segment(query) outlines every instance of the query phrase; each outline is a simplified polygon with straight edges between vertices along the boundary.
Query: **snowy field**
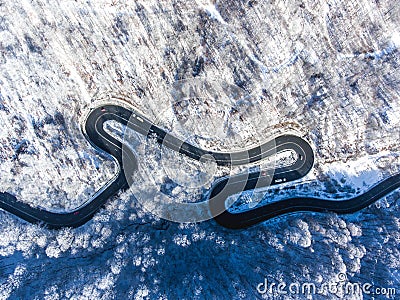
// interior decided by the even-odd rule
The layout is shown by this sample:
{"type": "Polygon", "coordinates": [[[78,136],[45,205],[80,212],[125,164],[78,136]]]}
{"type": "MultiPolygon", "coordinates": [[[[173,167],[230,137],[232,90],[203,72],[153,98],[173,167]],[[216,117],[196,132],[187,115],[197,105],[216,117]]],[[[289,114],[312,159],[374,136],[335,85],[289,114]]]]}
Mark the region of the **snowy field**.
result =
{"type": "MultiPolygon", "coordinates": [[[[95,0],[91,1],[0,1],[0,191],[9,192],[25,203],[58,211],[71,210],[84,202],[117,172],[117,167],[108,156],[96,152],[81,133],[81,125],[90,107],[113,98],[122,98],[173,134],[204,148],[223,151],[231,151],[253,146],[281,133],[295,133],[305,138],[315,150],[315,166],[309,175],[298,181],[244,195],[235,209],[244,210],[254,201],[265,203],[296,195],[341,199],[361,193],[380,180],[400,171],[400,5],[394,1],[330,1],[315,0],[293,1],[152,1],[95,0]]],[[[88,223],[77,229],[52,230],[25,222],[4,211],[0,211],[0,299],[277,299],[371,299],[369,292],[390,291],[392,295],[376,295],[374,299],[395,298],[392,288],[400,295],[400,229],[399,190],[358,213],[344,216],[332,214],[298,213],[274,219],[244,230],[227,230],[212,220],[194,224],[179,224],[159,219],[144,209],[137,199],[146,193],[136,185],[133,190],[118,194],[88,223]],[[278,295],[276,287],[262,294],[256,287],[264,287],[266,279],[269,284],[304,285],[343,284],[372,285],[367,291],[344,294],[341,289],[324,290],[313,293],[290,293],[278,295]]],[[[172,180],[163,186],[178,201],[196,202],[201,200],[214,179],[230,172],[240,172],[245,169],[227,169],[197,164],[144,140],[137,139],[130,143],[140,155],[143,174],[153,174],[156,183],[167,176],[172,180]]],[[[118,124],[108,124],[108,130],[118,136],[118,124]]]]}

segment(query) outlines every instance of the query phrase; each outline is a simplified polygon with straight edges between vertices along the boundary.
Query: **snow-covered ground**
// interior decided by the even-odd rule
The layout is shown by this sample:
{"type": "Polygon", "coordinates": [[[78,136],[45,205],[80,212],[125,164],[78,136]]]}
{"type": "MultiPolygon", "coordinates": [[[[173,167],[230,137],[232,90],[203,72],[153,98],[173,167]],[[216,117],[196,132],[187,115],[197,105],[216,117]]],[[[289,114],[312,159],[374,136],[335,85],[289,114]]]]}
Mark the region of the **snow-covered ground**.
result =
{"type": "MultiPolygon", "coordinates": [[[[112,98],[123,98],[153,120],[176,135],[205,148],[228,151],[250,147],[280,133],[293,132],[305,137],[315,149],[316,161],[313,171],[304,180],[254,192],[254,200],[273,201],[292,195],[305,195],[340,198],[360,193],[381,179],[400,171],[400,87],[399,48],[400,6],[392,1],[233,1],[123,1],[119,0],[77,1],[0,1],[0,191],[7,191],[22,201],[55,210],[68,210],[80,205],[115,174],[117,167],[110,158],[95,151],[82,135],[80,126],[91,105],[112,98]]],[[[395,192],[360,212],[352,215],[300,213],[277,218],[245,230],[228,230],[211,221],[193,224],[179,224],[159,219],[146,211],[129,190],[111,199],[92,221],[77,229],[50,230],[26,223],[4,211],[0,211],[0,299],[98,299],[275,299],[278,294],[257,292],[257,286],[265,280],[275,283],[311,283],[317,285],[339,282],[345,273],[346,281],[386,288],[395,287],[400,294],[399,253],[400,233],[399,192],[395,192]]],[[[196,202],[201,200],[213,179],[221,175],[244,171],[194,163],[150,142],[136,144],[144,172],[152,173],[155,181],[178,201],[196,202]]],[[[313,299],[370,299],[366,293],[349,296],[335,290],[324,295],[308,295],[313,299]]],[[[284,299],[304,299],[306,295],[289,294],[279,296],[284,299]]]]}

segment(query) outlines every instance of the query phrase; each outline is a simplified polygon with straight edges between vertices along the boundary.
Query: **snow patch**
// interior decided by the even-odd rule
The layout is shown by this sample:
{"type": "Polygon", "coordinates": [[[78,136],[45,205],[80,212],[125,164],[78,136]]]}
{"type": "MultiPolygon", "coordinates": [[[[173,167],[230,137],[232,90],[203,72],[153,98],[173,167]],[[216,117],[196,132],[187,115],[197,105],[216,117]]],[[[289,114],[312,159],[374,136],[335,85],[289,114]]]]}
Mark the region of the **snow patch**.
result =
{"type": "Polygon", "coordinates": [[[370,156],[366,156],[354,161],[350,161],[345,164],[341,162],[337,162],[322,166],[323,172],[330,177],[338,181],[344,181],[348,184],[355,188],[358,188],[362,190],[366,189],[366,187],[370,187],[375,184],[382,179],[382,175],[380,170],[376,167],[375,160],[370,156]]]}
{"type": "Polygon", "coordinates": [[[215,5],[209,4],[203,6],[204,10],[208,13],[211,18],[216,20],[222,24],[226,25],[227,24],[220,14],[218,10],[216,9],[215,5]]]}
{"type": "Polygon", "coordinates": [[[399,48],[400,46],[400,33],[397,31],[392,35],[391,40],[391,41],[394,47],[399,48]]]}

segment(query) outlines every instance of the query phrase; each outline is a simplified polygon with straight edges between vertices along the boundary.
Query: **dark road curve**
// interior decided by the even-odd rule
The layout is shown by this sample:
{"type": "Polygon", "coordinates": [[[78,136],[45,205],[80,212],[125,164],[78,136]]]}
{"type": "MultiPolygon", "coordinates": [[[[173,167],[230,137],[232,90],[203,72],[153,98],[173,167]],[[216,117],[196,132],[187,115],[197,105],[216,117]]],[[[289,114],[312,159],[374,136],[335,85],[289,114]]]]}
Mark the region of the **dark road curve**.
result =
{"type": "Polygon", "coordinates": [[[119,166],[118,174],[81,206],[70,212],[53,212],[40,208],[36,208],[17,200],[16,197],[6,192],[0,193],[0,207],[29,222],[43,224],[50,228],[71,227],[77,227],[89,221],[98,210],[105,204],[107,200],[119,191],[128,189],[128,183],[125,176],[138,169],[136,157],[132,151],[104,130],[104,123],[112,120],[122,124],[146,136],[155,136],[158,142],[193,159],[199,160],[205,155],[211,156],[219,166],[240,165],[256,162],[283,150],[291,150],[297,153],[297,161],[289,166],[276,169],[273,174],[256,172],[234,176],[217,180],[209,193],[210,212],[218,223],[229,228],[244,228],[268,219],[288,212],[301,211],[331,211],[339,213],[350,213],[361,209],[394,190],[400,186],[399,174],[390,178],[378,184],[366,193],[351,199],[341,201],[337,201],[309,198],[291,198],[238,214],[231,214],[225,208],[225,199],[230,195],[245,190],[292,181],[305,176],[312,168],[314,161],[314,157],[312,149],[306,141],[296,135],[283,135],[254,148],[233,153],[214,152],[201,149],[185,142],[177,138],[158,127],[134,109],[115,104],[107,104],[91,110],[84,123],[82,130],[85,136],[94,147],[112,156],[119,166]]]}
{"type": "MultiPolygon", "coordinates": [[[[295,212],[333,212],[339,214],[349,214],[354,213],[366,207],[385,196],[389,194],[400,187],[400,174],[396,174],[378,183],[364,193],[349,199],[339,200],[332,200],[309,197],[296,197],[285,199],[267,204],[263,206],[254,208],[254,209],[236,214],[237,213],[231,213],[227,210],[220,214],[214,217],[219,224],[225,227],[233,229],[239,229],[249,227],[263,221],[285,214],[295,212]]],[[[219,210],[224,203],[221,201],[211,201],[210,206],[211,210],[219,210]]]]}

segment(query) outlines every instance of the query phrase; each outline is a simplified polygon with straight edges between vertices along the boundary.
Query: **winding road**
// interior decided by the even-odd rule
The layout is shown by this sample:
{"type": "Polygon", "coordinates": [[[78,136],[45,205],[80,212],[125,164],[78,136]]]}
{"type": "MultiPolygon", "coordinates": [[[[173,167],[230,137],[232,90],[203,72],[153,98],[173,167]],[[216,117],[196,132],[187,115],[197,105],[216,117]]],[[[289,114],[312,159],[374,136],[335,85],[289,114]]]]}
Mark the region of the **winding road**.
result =
{"type": "Polygon", "coordinates": [[[6,192],[0,192],[0,208],[5,210],[29,222],[46,224],[49,228],[72,227],[77,227],[89,221],[98,210],[105,204],[107,200],[118,192],[129,187],[126,176],[137,170],[138,164],[135,154],[104,129],[105,122],[112,120],[130,128],[143,135],[155,137],[158,143],[187,156],[195,160],[206,159],[212,159],[219,166],[235,166],[248,164],[262,160],[282,151],[290,150],[296,152],[296,161],[290,165],[278,168],[270,172],[254,172],[217,179],[209,192],[209,208],[212,216],[220,224],[229,228],[244,228],[276,216],[290,212],[303,211],[314,211],[318,212],[329,211],[340,213],[351,213],[359,210],[400,187],[400,174],[391,177],[379,183],[363,194],[356,197],[344,200],[331,200],[312,198],[291,198],[272,203],[239,213],[230,213],[226,207],[225,202],[229,196],[243,191],[300,179],[310,171],[314,162],[314,156],[311,146],[303,139],[294,135],[282,135],[259,146],[241,151],[229,153],[208,151],[192,145],[177,138],[155,125],[143,115],[134,109],[115,104],[109,104],[92,109],[84,122],[82,130],[87,139],[94,147],[111,155],[119,166],[118,174],[81,206],[70,212],[57,213],[33,207],[16,199],[16,197],[6,192]]]}

